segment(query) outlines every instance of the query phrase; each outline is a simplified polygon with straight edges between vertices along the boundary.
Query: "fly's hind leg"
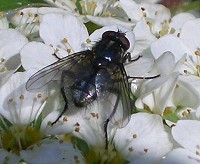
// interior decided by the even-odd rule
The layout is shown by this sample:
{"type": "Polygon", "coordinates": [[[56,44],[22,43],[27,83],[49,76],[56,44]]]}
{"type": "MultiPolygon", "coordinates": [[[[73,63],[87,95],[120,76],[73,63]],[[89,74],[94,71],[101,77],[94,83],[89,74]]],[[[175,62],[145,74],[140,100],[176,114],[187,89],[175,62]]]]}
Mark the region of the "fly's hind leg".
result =
{"type": "Polygon", "coordinates": [[[68,102],[65,92],[64,86],[64,82],[65,72],[63,71],[61,75],[61,89],[60,90],[65,103],[64,108],[57,118],[53,123],[52,121],[52,125],[54,125],[62,116],[66,111],[68,108],[68,102]]]}
{"type": "Polygon", "coordinates": [[[111,120],[115,113],[120,99],[120,97],[118,93],[117,97],[113,110],[109,116],[106,120],[104,124],[104,128],[105,138],[105,148],[107,151],[108,147],[108,131],[107,130],[109,121],[111,120]]]}

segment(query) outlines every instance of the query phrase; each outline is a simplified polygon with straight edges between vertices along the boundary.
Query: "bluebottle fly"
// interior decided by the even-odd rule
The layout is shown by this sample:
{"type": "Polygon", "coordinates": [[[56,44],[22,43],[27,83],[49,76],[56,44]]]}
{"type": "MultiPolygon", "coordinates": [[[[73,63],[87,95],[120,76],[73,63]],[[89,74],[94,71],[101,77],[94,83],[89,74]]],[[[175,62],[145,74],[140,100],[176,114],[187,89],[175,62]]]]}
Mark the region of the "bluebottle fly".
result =
{"type": "MultiPolygon", "coordinates": [[[[118,120],[119,127],[123,127],[129,122],[132,108],[131,91],[129,80],[129,76],[127,74],[125,70],[124,65],[127,61],[131,62],[130,56],[127,51],[130,47],[130,43],[125,34],[119,31],[107,31],[102,34],[102,38],[89,50],[81,51],[60,59],[52,64],[49,65],[40,70],[30,77],[26,84],[27,90],[32,90],[40,88],[45,85],[52,81],[55,76],[60,75],[60,91],[65,103],[63,111],[61,112],[59,116],[52,124],[55,124],[59,119],[66,111],[69,107],[69,104],[71,104],[77,108],[84,109],[89,105],[100,99],[106,99],[107,102],[110,102],[112,110],[105,121],[104,125],[105,139],[106,140],[105,144],[106,150],[108,147],[108,131],[107,133],[108,124],[112,119],[117,111],[120,110],[121,114],[118,120]]],[[[149,78],[158,77],[156,76],[152,77],[149,78]]]]}

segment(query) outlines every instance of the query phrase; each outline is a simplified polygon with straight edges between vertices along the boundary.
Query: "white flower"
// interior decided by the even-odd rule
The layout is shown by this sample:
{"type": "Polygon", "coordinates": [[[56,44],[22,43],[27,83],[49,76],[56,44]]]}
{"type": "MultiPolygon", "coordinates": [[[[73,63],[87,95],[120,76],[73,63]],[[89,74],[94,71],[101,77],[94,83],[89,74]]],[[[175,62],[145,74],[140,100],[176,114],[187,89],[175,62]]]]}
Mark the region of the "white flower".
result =
{"type": "Polygon", "coordinates": [[[170,51],[172,49],[171,47],[175,48],[173,49],[178,49],[179,46],[173,46],[177,42],[175,38],[174,40],[172,37],[177,38],[174,36],[179,36],[182,27],[185,22],[189,20],[195,19],[195,18],[192,14],[186,13],[180,13],[171,18],[164,19],[160,22],[151,23],[146,20],[147,19],[142,19],[137,22],[133,30],[134,33],[136,38],[136,45],[134,51],[131,53],[134,55],[140,54],[142,53],[150,47],[153,54],[156,58],[166,51],[170,51]],[[173,35],[170,39],[164,42],[164,38],[168,39],[167,38],[169,33],[173,35]],[[167,50],[160,52],[163,49],[162,46],[167,48],[165,49],[167,50]],[[157,41],[156,41],[158,38],[162,38],[158,40],[160,44],[158,45],[157,41]],[[167,44],[164,43],[168,42],[167,43],[167,44]],[[166,37],[164,36],[167,35],[166,37]]]}
{"type": "Polygon", "coordinates": [[[44,16],[44,17],[40,27],[40,35],[45,44],[52,46],[55,50],[55,52],[59,57],[63,57],[78,51],[84,50],[83,43],[85,43],[89,36],[88,33],[87,29],[83,23],[77,18],[73,16],[68,15],[52,14],[48,14],[44,16]]]}
{"type": "MultiPolygon", "coordinates": [[[[195,16],[189,13],[180,13],[176,15],[175,15],[171,18],[172,19],[168,21],[168,23],[166,22],[165,26],[169,25],[168,26],[167,29],[168,29],[167,33],[170,34],[174,34],[174,35],[178,36],[179,34],[182,30],[181,30],[184,25],[184,23],[190,20],[196,19],[195,18],[195,16]]],[[[166,34],[166,33],[162,33],[165,34],[166,34]]]]}
{"type": "Polygon", "coordinates": [[[20,160],[21,159],[20,156],[17,155],[11,152],[5,151],[7,150],[0,149],[0,157],[2,164],[4,162],[5,163],[9,163],[7,162],[12,163],[18,163],[20,160]]]}
{"type": "Polygon", "coordinates": [[[26,91],[25,84],[30,75],[30,74],[19,72],[12,75],[4,86],[1,87],[0,92],[1,98],[0,102],[1,108],[0,112],[3,117],[7,119],[10,123],[14,124],[23,125],[28,124],[38,117],[43,107],[46,102],[47,96],[47,94],[43,92],[37,92],[35,93],[26,91]]]}
{"type": "Polygon", "coordinates": [[[95,16],[109,14],[105,12],[108,12],[107,8],[108,8],[116,1],[100,0],[101,1],[93,0],[82,0],[78,2],[80,6],[79,7],[81,7],[80,12],[79,9],[77,6],[77,3],[75,1],[69,0],[66,1],[62,0],[52,1],[54,0],[44,0],[47,2],[58,7],[62,8],[71,13],[77,16],[78,15],[81,13],[83,15],[91,15],[95,16]]]}
{"type": "Polygon", "coordinates": [[[37,37],[37,32],[39,28],[40,17],[39,16],[37,12],[38,9],[36,8],[26,8],[24,9],[19,11],[12,17],[10,21],[16,27],[15,29],[19,31],[24,35],[28,37],[32,40],[36,35],[37,37]]]}
{"type": "Polygon", "coordinates": [[[22,35],[17,31],[13,29],[4,29],[0,30],[0,38],[1,36],[0,43],[0,83],[0,88],[8,79],[20,66],[21,65],[19,52],[22,48],[28,41],[27,38],[22,35]]]}
{"type": "Polygon", "coordinates": [[[25,87],[26,82],[30,75],[28,72],[19,72],[12,75],[7,82],[0,90],[1,99],[0,100],[0,104],[1,108],[0,112],[1,116],[1,139],[0,156],[2,161],[10,163],[17,163],[20,161],[31,163],[64,163],[68,162],[73,163],[85,163],[83,158],[81,154],[72,144],[59,141],[55,139],[49,140],[43,133],[45,129],[41,129],[40,125],[43,121],[40,115],[44,107],[47,102],[47,93],[41,91],[39,92],[28,92],[25,87]],[[42,140],[44,136],[46,139],[42,140]]]}
{"type": "Polygon", "coordinates": [[[81,163],[79,164],[84,164],[85,162],[83,157],[80,151],[71,144],[69,143],[63,142],[65,141],[52,140],[48,139],[50,140],[45,140],[39,144],[31,147],[27,150],[24,150],[20,152],[22,159],[26,162],[35,164],[42,163],[46,164],[53,163],[65,164],[67,163],[74,164],[81,163]]]}
{"type": "Polygon", "coordinates": [[[156,58],[162,54],[163,52],[170,51],[174,54],[175,54],[176,61],[180,59],[183,55],[187,54],[187,55],[184,67],[183,67],[181,72],[187,74],[194,75],[198,76],[199,72],[198,67],[199,63],[199,46],[200,42],[199,40],[200,32],[199,28],[197,28],[200,23],[200,19],[192,19],[194,20],[187,21],[184,23],[178,36],[179,37],[177,37],[173,35],[167,35],[161,38],[155,42],[151,44],[151,50],[153,54],[156,58]]]}
{"type": "Polygon", "coordinates": [[[200,61],[199,63],[200,57],[200,38],[199,40],[200,34],[200,30],[198,27],[200,24],[200,17],[199,19],[195,19],[190,21],[187,21],[183,26],[181,30],[180,37],[179,37],[182,42],[186,45],[189,50],[189,52],[186,52],[188,56],[187,55],[187,60],[185,63],[185,65],[188,67],[184,69],[185,74],[197,75],[196,76],[200,77],[200,61]]]}
{"type": "Polygon", "coordinates": [[[141,113],[136,113],[138,114],[133,114],[129,123],[127,126],[121,129],[118,129],[115,135],[114,140],[115,146],[116,148],[124,157],[126,159],[132,163],[146,163],[148,160],[148,163],[160,163],[163,156],[167,154],[172,148],[172,144],[169,139],[169,137],[165,130],[163,126],[162,119],[161,117],[157,115],[141,113]]]}
{"type": "Polygon", "coordinates": [[[175,56],[175,60],[177,61],[185,55],[186,55],[186,58],[183,64],[178,71],[182,74],[181,79],[193,85],[194,89],[198,91],[199,93],[200,83],[199,77],[200,77],[199,73],[200,67],[199,68],[200,50],[200,38],[199,40],[200,35],[200,31],[198,27],[200,24],[200,19],[191,19],[193,20],[186,21],[181,28],[180,32],[178,36],[178,37],[174,35],[167,35],[159,39],[151,44],[151,50],[153,55],[157,58],[164,52],[167,51],[171,51],[175,56]]]}
{"type": "Polygon", "coordinates": [[[17,154],[0,149],[0,158],[2,163],[21,163],[22,161],[25,163],[29,163],[36,164],[40,163],[47,164],[56,163],[63,164],[67,163],[74,164],[78,163],[83,164],[85,163],[84,159],[80,151],[71,144],[63,141],[61,141],[54,139],[47,139],[45,140],[40,142],[40,143],[33,145],[29,147],[25,150],[22,150],[17,154]]]}
{"type": "MultiPolygon", "coordinates": [[[[145,19],[146,22],[152,25],[156,25],[160,24],[161,26],[161,22],[165,21],[163,20],[168,20],[170,17],[171,16],[170,13],[169,9],[168,9],[162,5],[156,4],[146,3],[140,2],[140,4],[138,4],[134,1],[130,0],[120,0],[119,3],[119,4],[126,13],[131,20],[131,21],[136,22],[142,20],[140,19],[145,19]]],[[[152,31],[154,28],[154,26],[151,27],[153,28],[152,31]]]]}
{"type": "Polygon", "coordinates": [[[89,21],[101,26],[117,25],[121,25],[125,27],[133,27],[134,24],[128,20],[126,15],[124,11],[119,7],[118,2],[119,1],[114,0],[110,1],[106,0],[89,0],[91,1],[82,0],[77,2],[70,0],[55,0],[57,1],[49,0],[45,0],[46,2],[52,4],[50,5],[56,6],[60,8],[65,9],[66,13],[70,13],[78,17],[85,23],[89,21]]]}
{"type": "Polygon", "coordinates": [[[175,60],[173,54],[169,53],[164,53],[161,57],[157,59],[153,69],[151,70],[156,74],[161,74],[161,77],[153,79],[150,82],[146,81],[140,86],[138,87],[139,95],[140,95],[135,104],[137,108],[142,109],[147,108],[145,109],[154,113],[162,115],[167,111],[170,112],[168,111],[174,112],[177,108],[178,106],[195,108],[199,106],[198,94],[196,90],[190,85],[179,80],[179,76],[178,72],[174,72],[179,64],[174,61],[175,60]]]}
{"type": "Polygon", "coordinates": [[[55,53],[57,56],[61,58],[67,56],[67,55],[84,49],[85,48],[81,45],[86,42],[86,41],[89,36],[86,28],[81,21],[79,21],[76,17],[68,15],[69,16],[58,14],[46,14],[43,18],[43,19],[40,26],[40,37],[43,39],[44,43],[36,42],[31,42],[24,47],[21,52],[22,59],[22,64],[25,70],[28,70],[33,69],[38,70],[45,66],[50,64],[58,60],[53,54],[55,53]],[[31,61],[30,59],[31,56],[31,61]]]}
{"type": "Polygon", "coordinates": [[[164,163],[168,164],[171,163],[177,164],[181,163],[186,164],[190,163],[194,164],[199,163],[200,159],[199,155],[200,153],[200,144],[199,140],[200,132],[200,122],[196,120],[180,120],[176,125],[176,126],[172,128],[172,134],[174,139],[180,144],[180,148],[177,148],[173,150],[167,155],[164,161],[164,163]]]}
{"type": "Polygon", "coordinates": [[[55,0],[57,1],[49,0],[45,0],[46,2],[55,6],[66,10],[67,11],[72,12],[72,14],[76,15],[74,14],[78,13],[78,10],[76,5],[74,1],[68,0],[64,1],[66,0],[55,0]]]}
{"type": "MultiPolygon", "coordinates": [[[[143,55],[142,52],[149,48],[152,42],[156,40],[157,39],[155,35],[151,33],[150,29],[146,23],[146,21],[142,19],[143,20],[138,21],[133,30],[133,31],[135,35],[135,40],[136,40],[135,44],[135,48],[132,53],[133,56],[137,56],[139,54],[143,55]]],[[[146,52],[145,54],[147,54],[146,52]]]]}
{"type": "Polygon", "coordinates": [[[151,51],[153,55],[156,59],[161,56],[164,52],[169,51],[174,54],[175,60],[176,61],[180,60],[181,58],[189,52],[188,48],[181,42],[179,38],[171,34],[170,34],[162,37],[151,44],[151,51]]]}
{"type": "Polygon", "coordinates": [[[21,33],[29,38],[29,40],[35,40],[39,38],[38,34],[40,23],[44,14],[51,13],[57,13],[64,14],[67,12],[63,10],[58,8],[48,7],[38,7],[40,8],[35,7],[31,7],[29,8],[25,8],[18,11],[12,16],[11,14],[10,22],[15,28],[17,30],[21,32],[21,33]]]}
{"type": "MultiPolygon", "coordinates": [[[[199,52],[200,39],[199,41],[200,32],[199,28],[196,27],[200,24],[200,19],[195,19],[192,17],[187,17],[190,19],[184,23],[182,23],[182,27],[179,28],[180,33],[179,31],[178,35],[167,35],[162,37],[156,41],[151,44],[151,50],[156,59],[157,58],[164,52],[167,51],[171,51],[175,56],[175,60],[177,61],[186,56],[186,58],[182,65],[176,70],[178,71],[183,75],[179,77],[179,78],[185,86],[184,89],[188,95],[195,91],[195,98],[194,96],[191,100],[189,95],[187,99],[182,100],[180,101],[184,102],[185,110],[184,108],[178,113],[178,117],[182,119],[198,119],[194,117],[200,117],[198,113],[199,109],[199,104],[194,102],[199,100],[200,96],[200,92],[199,65],[199,52]],[[191,108],[185,104],[185,102],[189,103],[191,108]],[[197,112],[196,116],[195,115],[195,111],[197,112]]],[[[184,96],[180,96],[178,97],[182,97],[184,96]]],[[[180,102],[179,105],[181,104],[180,102]]]]}
{"type": "Polygon", "coordinates": [[[33,93],[26,91],[25,84],[27,80],[30,75],[26,72],[19,72],[12,75],[8,80],[0,89],[0,96],[1,94],[0,105],[1,106],[0,110],[1,118],[0,116],[1,128],[1,151],[0,153],[2,157],[1,160],[5,158],[5,162],[8,158],[6,156],[14,160],[17,154],[17,160],[20,151],[25,149],[31,145],[38,143],[42,138],[42,131],[40,128],[40,114],[43,109],[47,99],[47,94],[43,92],[39,92],[33,93]]]}
{"type": "MultiPolygon", "coordinates": [[[[101,105],[99,101],[99,103],[95,103],[91,106],[93,107],[88,107],[88,109],[85,109],[79,110],[75,108],[69,109],[66,112],[55,125],[51,126],[49,126],[49,121],[53,122],[54,121],[55,121],[60,113],[56,111],[57,112],[53,112],[46,117],[42,125],[43,128],[46,129],[45,133],[48,134],[54,135],[59,134],[70,134],[70,133],[84,140],[85,141],[91,146],[97,149],[97,153],[99,150],[104,151],[105,147],[105,139],[103,127],[104,123],[107,118],[107,111],[103,110],[101,105]]],[[[112,137],[111,135],[108,136],[112,137]]]]}
{"type": "Polygon", "coordinates": [[[171,109],[175,110],[176,107],[173,102],[173,92],[175,88],[178,77],[179,76],[175,73],[170,76],[161,77],[153,80],[144,86],[141,86],[142,90],[141,96],[136,100],[136,107],[140,109],[144,109],[146,105],[147,108],[145,109],[149,110],[154,113],[162,115],[166,108],[167,107],[171,108],[171,109]]]}

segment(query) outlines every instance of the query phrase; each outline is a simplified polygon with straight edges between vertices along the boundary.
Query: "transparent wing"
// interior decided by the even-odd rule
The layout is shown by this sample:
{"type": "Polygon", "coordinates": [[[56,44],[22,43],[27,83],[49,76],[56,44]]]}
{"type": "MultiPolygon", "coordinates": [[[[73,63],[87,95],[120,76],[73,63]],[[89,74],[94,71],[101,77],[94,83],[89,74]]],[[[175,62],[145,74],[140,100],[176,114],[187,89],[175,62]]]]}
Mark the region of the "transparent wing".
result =
{"type": "Polygon", "coordinates": [[[128,82],[127,76],[125,71],[123,65],[119,67],[118,68],[118,69],[110,78],[108,82],[108,89],[109,93],[104,102],[104,106],[105,110],[109,111],[109,115],[107,111],[107,116],[110,117],[110,121],[111,123],[119,128],[121,128],[127,125],[130,119],[131,115],[131,109],[132,111],[130,92],[130,86],[128,82]]]}
{"type": "MultiPolygon", "coordinates": [[[[119,105],[121,104],[123,110],[122,113],[123,114],[121,122],[120,121],[119,119],[119,123],[120,127],[123,127],[128,124],[129,120],[130,122],[132,106],[130,105],[132,104],[131,101],[132,101],[130,95],[131,97],[131,95],[130,91],[131,93],[130,83],[129,85],[128,80],[126,72],[124,68],[125,67],[120,67],[121,71],[118,72],[121,72],[119,76],[118,77],[117,87],[119,90],[119,105]]],[[[118,114],[119,108],[116,112],[116,115],[114,115],[114,119],[118,118],[118,114]]],[[[120,106],[119,107],[120,109],[120,106]]]]}
{"type": "MultiPolygon", "coordinates": [[[[27,91],[28,90],[33,90],[42,88],[42,87],[53,80],[60,80],[61,76],[63,70],[70,70],[76,66],[76,67],[82,67],[79,63],[85,63],[83,62],[84,60],[86,64],[90,64],[91,60],[92,54],[90,50],[86,50],[86,51],[79,52],[68,56],[57,61],[43,68],[30,77],[26,84],[27,91]]],[[[77,69],[79,68],[75,68],[77,69]]]]}

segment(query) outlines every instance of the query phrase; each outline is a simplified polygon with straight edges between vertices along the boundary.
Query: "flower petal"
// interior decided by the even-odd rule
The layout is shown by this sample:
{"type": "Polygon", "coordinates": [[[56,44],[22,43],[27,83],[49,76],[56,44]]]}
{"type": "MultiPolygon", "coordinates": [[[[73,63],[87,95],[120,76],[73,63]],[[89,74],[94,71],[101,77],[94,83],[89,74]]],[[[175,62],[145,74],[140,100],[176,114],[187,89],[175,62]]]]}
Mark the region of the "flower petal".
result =
{"type": "Polygon", "coordinates": [[[197,87],[192,85],[189,81],[187,82],[180,80],[179,80],[174,93],[174,103],[178,106],[183,106],[192,108],[197,109],[200,105],[200,95],[198,89],[197,91],[197,87]]]}
{"type": "Polygon", "coordinates": [[[0,49],[1,55],[0,57],[3,58],[7,59],[19,53],[19,52],[22,48],[28,41],[28,39],[22,35],[16,30],[12,29],[7,29],[3,30],[0,30],[0,37],[1,35],[0,44],[0,49]]]}
{"type": "Polygon", "coordinates": [[[0,90],[1,99],[0,100],[0,104],[1,108],[0,113],[8,120],[12,123],[21,124],[27,124],[34,120],[38,115],[41,111],[41,110],[44,106],[44,104],[46,101],[46,97],[47,97],[46,93],[42,92],[32,93],[27,91],[25,87],[25,82],[26,84],[27,79],[30,75],[26,73],[18,72],[11,76],[10,78],[5,85],[4,84],[0,90]]]}
{"type": "Polygon", "coordinates": [[[102,26],[110,26],[114,24],[117,25],[123,26],[129,28],[134,28],[132,27],[136,24],[134,22],[126,21],[123,19],[112,17],[100,17],[88,15],[87,14],[86,18],[94,23],[99,25],[102,26]]]}
{"type": "Polygon", "coordinates": [[[177,35],[181,32],[181,28],[182,28],[184,23],[190,20],[195,19],[194,15],[193,15],[189,13],[180,13],[178,14],[173,17],[172,18],[169,25],[171,29],[172,28],[174,31],[175,29],[175,33],[172,34],[177,35]]]}
{"type": "Polygon", "coordinates": [[[200,133],[200,121],[194,120],[179,120],[176,125],[176,126],[172,128],[172,134],[174,139],[182,146],[186,149],[194,153],[194,154],[199,153],[200,153],[200,143],[199,139],[200,133]]]}
{"type": "Polygon", "coordinates": [[[56,49],[54,50],[58,49],[62,57],[66,56],[68,53],[72,53],[77,52],[83,50],[82,44],[84,43],[89,36],[86,28],[82,22],[77,18],[73,16],[69,15],[53,14],[46,14],[43,18],[43,19],[40,26],[40,35],[43,40],[44,40],[45,44],[53,46],[56,49]]]}
{"type": "Polygon", "coordinates": [[[156,41],[151,44],[151,49],[152,53],[156,59],[165,52],[169,51],[173,53],[175,56],[175,60],[176,62],[182,58],[184,54],[190,53],[190,50],[184,44],[180,39],[175,36],[171,34],[170,34],[162,37],[156,41]]]}
{"type": "Polygon", "coordinates": [[[133,114],[129,123],[127,126],[121,129],[117,130],[114,140],[115,142],[116,149],[122,153],[124,157],[126,157],[129,161],[133,160],[142,159],[146,161],[148,158],[148,163],[151,163],[153,161],[160,160],[162,156],[163,156],[172,149],[172,145],[169,140],[168,135],[165,131],[163,126],[162,119],[160,116],[156,115],[141,113],[137,113],[139,114],[133,114]]]}
{"type": "Polygon", "coordinates": [[[57,1],[53,0],[43,0],[47,2],[47,3],[51,3],[50,4],[60,8],[64,9],[73,13],[74,12],[78,9],[77,8],[74,2],[70,0],[55,0],[57,1]]]}
{"type": "Polygon", "coordinates": [[[77,150],[72,144],[63,142],[56,140],[48,140],[44,141],[40,144],[36,145],[30,149],[21,151],[20,153],[22,157],[26,162],[35,164],[42,163],[46,164],[49,163],[57,163],[62,164],[69,163],[73,164],[78,163],[82,164],[85,163],[84,159],[80,151],[77,150]]]}
{"type": "Polygon", "coordinates": [[[147,25],[145,20],[143,19],[139,21],[138,21],[134,29],[133,28],[134,35],[135,33],[136,45],[132,53],[134,55],[136,55],[140,53],[144,50],[148,48],[152,42],[156,40],[156,38],[151,32],[147,25]]]}
{"type": "Polygon", "coordinates": [[[180,37],[180,38],[188,47],[193,54],[195,54],[195,50],[196,51],[200,49],[200,29],[198,28],[200,25],[200,18],[198,19],[196,19],[185,22],[181,30],[180,37]]]}
{"type": "Polygon", "coordinates": [[[147,106],[153,113],[160,114],[162,115],[166,107],[175,108],[176,108],[175,104],[174,103],[173,93],[176,86],[177,81],[179,76],[178,73],[174,73],[169,76],[164,76],[154,79],[145,85],[140,87],[142,88],[141,95],[136,101],[135,103],[136,107],[140,109],[144,109],[144,106],[147,106]]]}
{"type": "Polygon", "coordinates": [[[175,149],[170,152],[166,157],[164,160],[164,164],[181,164],[179,163],[184,164],[195,164],[199,163],[200,159],[199,155],[197,155],[185,149],[179,148],[177,149],[175,149]]]}
{"type": "Polygon", "coordinates": [[[32,69],[36,71],[56,61],[57,60],[55,56],[53,56],[54,52],[53,48],[42,43],[38,42],[31,42],[24,46],[25,47],[21,50],[20,55],[21,53],[21,60],[23,68],[28,71],[32,69]]]}
{"type": "Polygon", "coordinates": [[[9,152],[3,149],[0,149],[0,155],[1,163],[19,163],[21,159],[22,158],[14,153],[10,152],[9,152]]]}

